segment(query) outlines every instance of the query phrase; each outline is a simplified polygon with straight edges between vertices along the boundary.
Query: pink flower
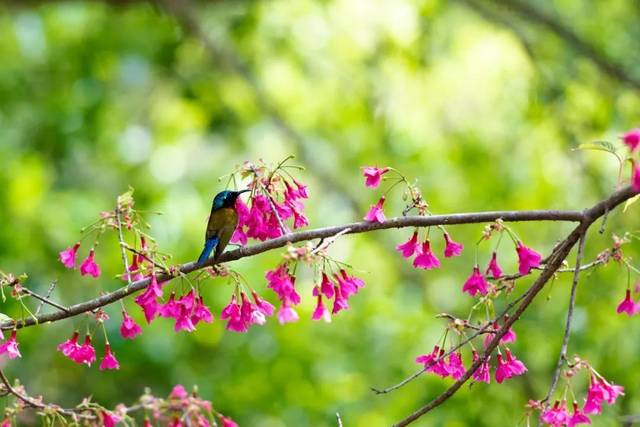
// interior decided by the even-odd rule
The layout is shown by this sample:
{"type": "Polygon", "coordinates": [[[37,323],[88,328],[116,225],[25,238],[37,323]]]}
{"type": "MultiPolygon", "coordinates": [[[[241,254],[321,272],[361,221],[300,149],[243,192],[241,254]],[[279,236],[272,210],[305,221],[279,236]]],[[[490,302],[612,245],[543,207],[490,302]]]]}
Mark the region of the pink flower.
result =
{"type": "Polygon", "coordinates": [[[523,245],[521,241],[518,241],[516,249],[518,255],[519,261],[519,273],[522,275],[528,274],[532,268],[536,268],[540,265],[542,257],[539,253],[530,248],[523,245]]]}
{"type": "Polygon", "coordinates": [[[113,427],[118,424],[121,420],[121,417],[118,416],[111,412],[105,411],[101,411],[102,423],[103,427],[113,427]]]}
{"type": "Polygon", "coordinates": [[[386,219],[383,210],[383,206],[385,202],[385,196],[382,196],[379,200],[375,205],[371,205],[369,210],[363,219],[368,222],[374,222],[383,223],[386,219]]]}
{"type": "MultiPolygon", "coordinates": [[[[488,357],[478,368],[473,374],[473,379],[478,382],[484,382],[488,384],[490,383],[490,374],[489,361],[490,357],[488,357]]],[[[473,353],[473,362],[475,363],[479,358],[478,354],[474,349],[473,353]]]]}
{"type": "Polygon", "coordinates": [[[341,290],[336,284],[334,287],[334,301],[332,309],[332,314],[337,314],[339,311],[349,309],[348,303],[346,298],[342,295],[341,290]]]}
{"type": "Polygon", "coordinates": [[[440,267],[440,262],[438,259],[433,253],[430,247],[430,242],[427,238],[422,244],[422,248],[418,250],[417,255],[413,262],[413,267],[418,268],[429,270],[440,267]]]}
{"type": "Polygon", "coordinates": [[[175,301],[175,292],[172,292],[167,302],[163,305],[159,306],[158,313],[161,317],[170,318],[175,318],[179,317],[180,313],[180,307],[179,303],[175,301]]]}
{"type": "Polygon", "coordinates": [[[256,306],[261,313],[266,317],[272,316],[275,310],[275,307],[267,301],[258,296],[256,292],[252,290],[252,296],[254,300],[256,306]]]}
{"type": "Polygon", "coordinates": [[[629,148],[632,153],[636,151],[640,145],[640,129],[636,128],[631,130],[624,134],[621,138],[623,141],[629,148]]]}
{"type": "Polygon", "coordinates": [[[14,359],[22,356],[18,348],[18,343],[16,337],[17,331],[14,329],[11,334],[10,338],[5,341],[4,343],[0,344],[0,354],[6,354],[9,359],[14,359]]]}
{"type": "Polygon", "coordinates": [[[511,353],[509,349],[506,349],[506,360],[504,360],[502,354],[499,353],[497,356],[498,365],[496,369],[495,376],[496,382],[501,383],[506,379],[513,378],[511,377],[521,375],[528,370],[523,363],[514,357],[511,353]]]}
{"type": "Polygon", "coordinates": [[[334,295],[334,286],[326,274],[323,271],[322,275],[322,279],[320,289],[321,293],[328,299],[332,299],[334,295]]]}
{"type": "Polygon", "coordinates": [[[473,267],[473,271],[471,275],[463,285],[462,291],[465,292],[474,297],[478,294],[485,296],[488,292],[488,284],[485,278],[480,271],[477,265],[473,267]]]}
{"type": "Polygon", "coordinates": [[[295,277],[289,274],[287,264],[281,264],[275,269],[267,272],[265,276],[268,282],[268,287],[274,291],[282,302],[286,302],[295,305],[300,303],[300,297],[295,288],[295,277]]]}
{"type": "Polygon", "coordinates": [[[415,359],[416,363],[423,364],[424,366],[425,372],[430,372],[445,378],[450,375],[449,366],[445,362],[443,358],[445,353],[444,349],[441,349],[436,345],[430,354],[424,354],[419,356],[415,359]]]}
{"type": "Polygon", "coordinates": [[[141,327],[135,323],[134,319],[130,317],[126,311],[123,311],[123,320],[121,324],[120,331],[121,335],[126,339],[133,339],[138,335],[142,333],[141,327]]]}
{"type": "Polygon", "coordinates": [[[452,240],[451,239],[448,233],[444,233],[444,237],[446,244],[444,252],[444,256],[448,258],[448,257],[459,256],[463,249],[463,245],[452,240]]]}
{"type": "Polygon", "coordinates": [[[191,317],[191,319],[194,325],[201,321],[208,323],[213,323],[214,318],[211,312],[208,307],[204,304],[203,297],[199,296],[191,317]]]}
{"type": "Polygon", "coordinates": [[[612,385],[602,378],[598,379],[592,374],[590,386],[587,392],[587,396],[583,411],[587,414],[599,414],[601,411],[601,406],[603,402],[607,402],[610,405],[614,403],[619,395],[624,395],[624,391],[623,387],[616,385],[612,385]]]}
{"type": "Polygon", "coordinates": [[[236,294],[233,294],[230,302],[222,311],[220,317],[221,320],[228,320],[226,327],[227,330],[238,332],[247,332],[248,326],[242,317],[240,307],[237,302],[236,294]]]}
{"type": "Polygon", "coordinates": [[[183,385],[179,384],[176,384],[172,389],[172,390],[169,395],[169,399],[179,400],[183,400],[187,398],[188,394],[186,390],[183,385]]]}
{"type": "Polygon", "coordinates": [[[461,354],[458,352],[454,352],[449,355],[447,367],[446,368],[448,373],[456,380],[460,379],[464,374],[466,370],[462,362],[461,354]]]}
{"type": "Polygon", "coordinates": [[[318,320],[322,319],[327,323],[331,322],[331,318],[330,313],[324,305],[322,299],[322,295],[318,292],[317,299],[317,304],[312,315],[312,320],[318,320]]]}
{"type": "Polygon", "coordinates": [[[278,318],[279,322],[283,325],[283,324],[291,322],[295,322],[299,320],[299,316],[295,310],[285,302],[281,307],[278,312],[278,318]]]}
{"type": "Polygon", "coordinates": [[[85,340],[82,346],[70,356],[75,363],[83,363],[89,366],[96,361],[96,354],[94,349],[91,343],[91,337],[88,333],[85,337],[85,340]]]}
{"type": "Polygon", "coordinates": [[[559,401],[555,402],[553,407],[545,410],[541,415],[541,420],[550,426],[557,427],[567,426],[566,425],[569,419],[569,415],[566,409],[566,401],[563,400],[561,404],[559,401]]]}
{"type": "Polygon", "coordinates": [[[631,292],[629,288],[626,291],[625,297],[620,303],[617,307],[616,312],[619,314],[625,313],[631,317],[635,312],[635,305],[631,298],[631,292]]]}
{"type": "Polygon", "coordinates": [[[492,256],[492,257],[488,266],[485,272],[488,276],[489,272],[495,280],[501,277],[502,273],[502,271],[500,267],[497,262],[497,253],[493,251],[492,256]]]}
{"type": "Polygon", "coordinates": [[[410,239],[404,243],[396,245],[396,250],[400,252],[404,258],[408,258],[414,255],[414,254],[419,247],[418,240],[418,232],[414,230],[414,232],[410,239]]]}
{"type": "Polygon", "coordinates": [[[80,270],[81,275],[90,275],[95,278],[99,277],[101,273],[98,265],[94,259],[94,249],[91,249],[86,259],[81,263],[80,270]]]}
{"type": "Polygon", "coordinates": [[[0,424],[0,427],[12,427],[11,423],[11,419],[9,417],[5,417],[0,424]]]}
{"type": "Polygon", "coordinates": [[[115,369],[119,369],[120,365],[115,356],[111,351],[110,344],[106,342],[105,347],[105,354],[100,365],[99,369],[102,370],[108,369],[111,370],[115,369]]]}
{"type": "Polygon", "coordinates": [[[578,404],[575,402],[573,402],[573,413],[569,419],[566,427],[574,427],[579,424],[591,424],[591,421],[588,416],[583,413],[578,407],[578,404]]]}
{"type": "Polygon", "coordinates": [[[365,183],[366,187],[371,188],[376,188],[380,185],[382,175],[388,172],[390,170],[389,166],[381,169],[376,167],[363,167],[363,175],[365,178],[365,183]]]}
{"type": "Polygon", "coordinates": [[[255,324],[263,325],[266,321],[265,316],[259,308],[254,304],[249,301],[244,292],[242,292],[241,295],[242,304],[241,307],[241,317],[244,322],[249,326],[255,324]]]}
{"type": "Polygon", "coordinates": [[[59,259],[64,266],[71,269],[75,267],[76,256],[79,247],[81,246],[79,242],[70,247],[64,250],[59,253],[59,259]]]}
{"type": "MultiPolygon", "coordinates": [[[[499,344],[505,344],[517,341],[516,340],[517,336],[514,330],[510,327],[500,340],[499,344]]],[[[486,348],[494,337],[496,335],[493,333],[487,333],[484,338],[483,343],[484,347],[486,348]]],[[[494,322],[492,326],[493,330],[497,331],[501,328],[498,322],[494,322]]],[[[505,321],[509,317],[505,316],[505,321]]]]}
{"type": "Polygon", "coordinates": [[[238,424],[231,419],[220,415],[221,427],[238,427],[238,424]]]}
{"type": "Polygon", "coordinates": [[[79,332],[75,331],[70,339],[58,345],[57,349],[65,356],[73,359],[74,353],[82,347],[77,343],[79,336],[79,332]]]}
{"type": "Polygon", "coordinates": [[[361,287],[362,289],[365,285],[364,281],[354,276],[349,276],[344,269],[340,269],[340,275],[334,274],[340,288],[342,294],[344,298],[349,298],[352,294],[356,294],[361,287]]]}
{"type": "Polygon", "coordinates": [[[156,276],[152,274],[150,283],[145,289],[145,291],[133,300],[143,309],[146,321],[150,324],[160,310],[160,306],[157,301],[158,298],[162,297],[163,293],[162,289],[157,281],[156,276]]]}
{"type": "Polygon", "coordinates": [[[633,189],[636,191],[640,192],[640,164],[637,164],[634,160],[633,165],[634,163],[632,178],[631,184],[633,189]]]}

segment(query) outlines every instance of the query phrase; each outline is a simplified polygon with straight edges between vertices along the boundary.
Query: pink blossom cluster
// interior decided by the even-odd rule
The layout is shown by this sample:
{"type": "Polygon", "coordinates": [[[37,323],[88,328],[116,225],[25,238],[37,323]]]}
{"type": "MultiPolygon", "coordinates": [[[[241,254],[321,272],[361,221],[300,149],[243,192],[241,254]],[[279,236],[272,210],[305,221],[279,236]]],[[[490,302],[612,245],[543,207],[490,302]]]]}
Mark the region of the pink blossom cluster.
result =
{"type": "MultiPolygon", "coordinates": [[[[396,250],[400,252],[404,258],[409,258],[415,255],[413,266],[420,269],[430,270],[441,267],[440,261],[434,253],[431,247],[431,241],[427,238],[420,244],[418,241],[419,238],[418,231],[414,231],[411,237],[406,242],[396,246],[396,250]]],[[[452,240],[449,234],[445,232],[443,236],[445,241],[444,256],[448,258],[460,255],[463,249],[463,245],[452,240]]]]}
{"type": "MultiPolygon", "coordinates": [[[[415,359],[416,363],[424,365],[425,372],[432,373],[443,378],[450,376],[455,380],[460,380],[466,371],[466,369],[463,364],[462,357],[460,352],[451,352],[447,358],[445,358],[445,350],[436,345],[430,354],[424,354],[419,356],[415,359]]],[[[513,355],[509,349],[505,347],[505,357],[498,349],[497,362],[494,375],[497,383],[501,383],[506,379],[521,375],[527,371],[525,365],[513,355]]],[[[476,371],[472,374],[472,378],[478,382],[490,383],[490,356],[482,362],[476,371]]],[[[472,353],[473,362],[476,362],[480,357],[474,349],[472,353]]]]}
{"type": "MultiPolygon", "coordinates": [[[[163,295],[162,283],[159,283],[155,275],[152,275],[149,283],[143,292],[134,299],[135,303],[140,306],[148,323],[151,323],[156,317],[173,318],[175,322],[174,330],[177,332],[182,330],[190,332],[194,331],[199,322],[211,323],[214,319],[212,313],[204,302],[202,295],[198,295],[193,288],[177,299],[175,292],[172,292],[168,299],[163,303],[161,299],[163,295]]],[[[137,326],[129,316],[125,316],[121,328],[122,335],[126,338],[133,338],[140,332],[137,326]]]]}
{"type": "Polygon", "coordinates": [[[239,197],[236,202],[236,211],[238,215],[238,225],[232,237],[230,242],[245,245],[250,237],[259,241],[280,237],[283,233],[279,219],[284,223],[293,218],[293,228],[297,229],[309,225],[308,220],[304,213],[303,199],[308,199],[307,186],[294,179],[290,181],[276,174],[277,180],[272,175],[266,176],[260,176],[256,175],[248,187],[252,189],[249,199],[249,207],[239,197]]]}
{"type": "Polygon", "coordinates": [[[252,297],[253,301],[250,301],[244,292],[240,292],[240,305],[238,302],[236,294],[234,293],[229,304],[224,307],[220,316],[220,320],[227,320],[226,329],[237,332],[243,333],[248,331],[249,327],[255,324],[262,325],[266,322],[266,317],[272,316],[275,310],[274,306],[267,301],[263,299],[254,291],[252,291],[252,297]]]}
{"type": "MultiPolygon", "coordinates": [[[[92,339],[90,334],[86,334],[82,344],[78,343],[79,337],[79,332],[75,331],[69,339],[58,345],[57,349],[65,356],[76,363],[81,364],[85,364],[89,366],[96,361],[96,351],[92,344],[92,339]]],[[[106,341],[105,346],[105,352],[99,367],[100,370],[108,370],[119,369],[120,365],[114,354],[111,350],[110,344],[106,341]]]]}
{"type": "Polygon", "coordinates": [[[573,427],[580,424],[591,424],[590,415],[596,415],[601,413],[603,403],[614,404],[618,396],[624,395],[624,391],[623,387],[610,383],[601,377],[592,372],[590,382],[584,404],[581,409],[577,402],[573,402],[573,407],[571,413],[568,412],[566,400],[559,401],[555,401],[553,406],[542,411],[540,420],[549,426],[556,427],[573,427]]]}
{"type": "Polygon", "coordinates": [[[311,294],[317,298],[317,303],[312,315],[312,320],[323,320],[327,322],[331,322],[331,315],[350,308],[348,302],[350,297],[358,292],[365,284],[363,280],[357,277],[349,275],[345,269],[341,268],[338,273],[332,273],[333,282],[329,277],[326,272],[322,273],[320,285],[315,285],[311,294]],[[332,307],[330,312],[323,302],[323,298],[329,300],[333,299],[332,307]]]}

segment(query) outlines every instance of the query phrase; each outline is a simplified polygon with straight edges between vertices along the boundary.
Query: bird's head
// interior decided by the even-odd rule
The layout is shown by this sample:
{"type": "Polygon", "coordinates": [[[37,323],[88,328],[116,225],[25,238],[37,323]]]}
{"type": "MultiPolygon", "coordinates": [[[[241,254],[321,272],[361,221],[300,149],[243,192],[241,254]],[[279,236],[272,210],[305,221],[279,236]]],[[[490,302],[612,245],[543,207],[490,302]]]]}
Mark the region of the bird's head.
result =
{"type": "Polygon", "coordinates": [[[234,191],[226,190],[219,193],[214,197],[213,201],[213,205],[214,209],[226,208],[235,206],[236,201],[240,194],[251,190],[246,189],[239,191],[234,191]]]}

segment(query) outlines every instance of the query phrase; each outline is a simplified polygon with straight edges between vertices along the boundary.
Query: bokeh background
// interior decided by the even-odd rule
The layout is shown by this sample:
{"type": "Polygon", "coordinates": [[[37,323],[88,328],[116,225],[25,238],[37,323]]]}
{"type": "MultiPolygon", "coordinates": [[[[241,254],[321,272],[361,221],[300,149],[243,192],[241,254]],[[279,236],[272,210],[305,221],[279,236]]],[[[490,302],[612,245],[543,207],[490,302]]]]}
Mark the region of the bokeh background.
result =
{"type": "MultiPolygon", "coordinates": [[[[7,1],[0,6],[0,269],[30,275],[26,284],[44,293],[52,280],[59,280],[54,296],[68,305],[119,286],[120,258],[113,235],[102,244],[97,258],[105,274],[97,281],[65,270],[56,259],[59,251],[77,240],[80,228],[114,205],[115,197],[133,185],[139,208],[164,212],[150,218],[159,245],[178,263],[193,260],[199,252],[211,198],[224,184],[217,179],[245,160],[276,161],[292,153],[305,169],[299,176],[311,189],[307,209],[312,227],[359,220],[380,193],[363,188],[361,165],[393,166],[417,179],[434,213],[505,209],[583,209],[608,194],[616,184],[617,164],[607,153],[574,150],[580,143],[605,139],[616,143],[621,132],[638,125],[640,78],[640,7],[632,1],[336,0],[277,0],[154,3],[130,1],[75,2],[7,1]]],[[[451,227],[452,237],[468,246],[462,257],[444,262],[441,271],[417,272],[394,251],[394,245],[407,239],[411,230],[392,230],[342,238],[330,254],[354,265],[368,285],[331,324],[312,322],[311,274],[302,272],[298,281],[305,295],[299,323],[280,326],[273,320],[244,334],[229,333],[219,320],[192,333],[174,333],[170,322],[157,320],[136,341],[124,341],[118,336],[119,307],[109,307],[111,343],[123,367],[116,373],[74,365],[54,350],[83,320],[77,319],[28,329],[20,333],[23,358],[9,363],[8,374],[19,377],[31,393],[71,406],[87,395],[108,406],[135,400],[147,385],[158,395],[166,395],[174,384],[198,385],[201,394],[244,426],[335,426],[338,411],[346,427],[389,426],[444,390],[451,381],[426,376],[389,395],[374,396],[368,387],[387,387],[415,371],[414,357],[431,349],[445,324],[433,316],[443,311],[465,316],[473,301],[459,291],[473,263],[473,248],[483,225],[451,227]]],[[[570,281],[565,275],[544,290],[516,327],[519,339],[512,349],[530,368],[526,375],[506,383],[463,388],[453,399],[415,424],[446,427],[522,425],[526,399],[544,397],[559,350],[570,281]]],[[[621,426],[621,416],[640,413],[639,321],[614,314],[626,286],[627,271],[613,264],[582,278],[569,354],[579,353],[608,378],[625,386],[626,396],[594,420],[594,426],[621,426]]],[[[590,233],[586,254],[588,261],[611,244],[612,234],[638,229],[637,208],[611,214],[604,234],[590,233]]],[[[529,245],[546,254],[571,226],[563,223],[516,224],[515,229],[529,245]]],[[[263,272],[276,266],[282,251],[275,251],[232,264],[267,296],[263,272]]],[[[211,281],[204,291],[217,316],[232,291],[223,281],[211,281]]],[[[503,267],[513,271],[516,259],[510,245],[502,246],[503,267]]],[[[397,192],[387,203],[387,216],[400,215],[402,202],[397,192]]],[[[1,311],[19,317],[20,309],[7,301],[1,311]]],[[[574,390],[582,394],[585,378],[578,378],[574,390]]],[[[490,253],[486,246],[479,256],[484,265],[490,253]]],[[[626,254],[638,254],[632,244],[626,254]]]]}

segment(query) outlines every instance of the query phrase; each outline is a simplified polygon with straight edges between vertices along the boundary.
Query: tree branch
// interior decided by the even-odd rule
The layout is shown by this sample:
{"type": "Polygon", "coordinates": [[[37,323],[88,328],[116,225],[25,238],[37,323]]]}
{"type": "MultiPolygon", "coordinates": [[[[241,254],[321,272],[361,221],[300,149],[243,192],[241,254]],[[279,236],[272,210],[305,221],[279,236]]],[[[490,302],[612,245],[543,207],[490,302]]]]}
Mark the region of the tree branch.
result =
{"type": "MultiPolygon", "coordinates": [[[[420,227],[443,225],[470,224],[492,222],[498,219],[509,222],[532,221],[558,221],[579,222],[583,220],[583,213],[576,211],[546,210],[534,210],[530,211],[501,211],[451,214],[447,215],[419,216],[412,216],[393,218],[381,223],[358,222],[350,224],[320,228],[292,233],[248,247],[244,247],[228,252],[223,253],[218,261],[220,263],[228,262],[255,255],[294,243],[315,239],[331,237],[348,229],[347,234],[356,234],[391,228],[420,227]]],[[[61,310],[17,321],[10,321],[0,324],[0,328],[7,330],[31,326],[38,323],[52,322],[75,316],[102,307],[119,300],[144,288],[149,284],[150,279],[146,278],[91,300],[68,307],[66,311],[61,310]]],[[[180,265],[176,270],[183,274],[192,272],[214,264],[214,260],[210,259],[205,263],[199,265],[195,262],[191,262],[180,265]]],[[[161,274],[157,276],[158,281],[169,281],[175,277],[168,274],[161,274]]],[[[625,190],[631,192],[630,187],[625,190]]],[[[619,192],[610,197],[615,197],[619,192]]]]}
{"type": "Polygon", "coordinates": [[[516,310],[513,316],[507,319],[487,346],[483,354],[471,366],[462,377],[440,395],[393,426],[395,427],[403,427],[411,423],[445,402],[457,392],[480,366],[488,358],[512,325],[516,322],[553,275],[560,267],[572,248],[593,223],[607,211],[611,210],[626,200],[632,197],[635,193],[629,186],[616,192],[609,197],[584,212],[583,220],[554,250],[547,263],[545,268],[526,294],[522,302],[516,310]]]}

